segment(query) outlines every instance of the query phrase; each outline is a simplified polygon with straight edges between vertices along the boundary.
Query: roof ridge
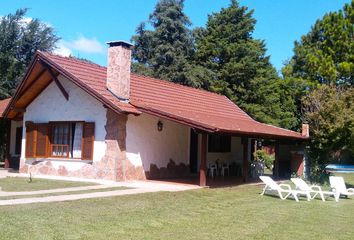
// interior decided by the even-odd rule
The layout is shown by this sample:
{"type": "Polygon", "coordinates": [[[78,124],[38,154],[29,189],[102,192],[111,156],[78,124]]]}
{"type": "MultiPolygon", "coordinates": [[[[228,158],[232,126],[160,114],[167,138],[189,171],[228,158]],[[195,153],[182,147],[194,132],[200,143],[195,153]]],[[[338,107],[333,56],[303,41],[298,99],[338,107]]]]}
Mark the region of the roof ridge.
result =
{"type": "Polygon", "coordinates": [[[36,50],[40,53],[45,55],[46,54],[47,54],[54,57],[58,57],[63,59],[75,61],[75,62],[83,64],[95,66],[95,67],[106,68],[105,66],[102,66],[96,63],[83,60],[84,59],[79,59],[73,56],[65,56],[57,54],[51,52],[36,50]]]}
{"type": "MultiPolygon", "coordinates": [[[[213,94],[220,97],[225,97],[224,95],[206,90],[204,89],[196,88],[189,86],[184,85],[177,83],[171,82],[165,79],[161,79],[152,77],[146,76],[139,74],[135,73],[131,73],[131,75],[139,77],[144,78],[155,81],[159,81],[166,84],[167,85],[171,85],[179,87],[191,89],[203,92],[209,94],[213,94]]],[[[93,62],[89,62],[81,59],[77,59],[76,57],[68,56],[64,56],[57,54],[56,54],[49,52],[37,50],[39,52],[43,54],[47,54],[52,56],[70,60],[80,63],[88,65],[90,65],[106,69],[108,68],[105,66],[103,66],[93,62]]]]}
{"type": "Polygon", "coordinates": [[[211,94],[215,95],[219,97],[225,97],[224,95],[214,92],[209,91],[204,89],[191,87],[191,86],[184,85],[177,83],[172,82],[165,79],[161,79],[152,77],[146,76],[139,74],[135,73],[131,73],[131,75],[135,75],[135,76],[148,79],[154,81],[158,81],[163,83],[167,85],[171,85],[183,88],[186,88],[196,90],[204,93],[211,94]]]}
{"type": "MultiPolygon", "coordinates": [[[[212,94],[219,97],[225,97],[228,99],[226,96],[218,93],[209,91],[204,89],[198,88],[193,87],[184,85],[177,83],[171,82],[165,79],[161,79],[152,77],[146,76],[139,74],[135,73],[131,73],[131,75],[147,79],[154,81],[158,81],[167,85],[175,86],[178,87],[191,89],[202,92],[208,94],[212,94]]],[[[97,67],[104,68],[102,69],[107,69],[107,67],[105,66],[103,66],[93,62],[88,62],[84,60],[80,59],[75,58],[77,57],[67,56],[63,56],[58,54],[50,53],[52,52],[41,51],[39,50],[37,51],[43,54],[47,54],[52,56],[57,57],[64,59],[68,59],[76,62],[97,67]]]]}

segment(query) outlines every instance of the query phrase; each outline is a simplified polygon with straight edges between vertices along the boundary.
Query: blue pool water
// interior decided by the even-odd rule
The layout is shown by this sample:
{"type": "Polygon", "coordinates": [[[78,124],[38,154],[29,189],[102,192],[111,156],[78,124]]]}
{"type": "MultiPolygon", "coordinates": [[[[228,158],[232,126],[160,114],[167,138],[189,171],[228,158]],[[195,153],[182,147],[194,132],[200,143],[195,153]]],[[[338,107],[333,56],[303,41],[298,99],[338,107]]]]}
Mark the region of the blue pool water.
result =
{"type": "Polygon", "coordinates": [[[336,172],[349,173],[354,172],[354,165],[346,165],[334,164],[330,164],[326,166],[326,170],[330,172],[336,172]]]}

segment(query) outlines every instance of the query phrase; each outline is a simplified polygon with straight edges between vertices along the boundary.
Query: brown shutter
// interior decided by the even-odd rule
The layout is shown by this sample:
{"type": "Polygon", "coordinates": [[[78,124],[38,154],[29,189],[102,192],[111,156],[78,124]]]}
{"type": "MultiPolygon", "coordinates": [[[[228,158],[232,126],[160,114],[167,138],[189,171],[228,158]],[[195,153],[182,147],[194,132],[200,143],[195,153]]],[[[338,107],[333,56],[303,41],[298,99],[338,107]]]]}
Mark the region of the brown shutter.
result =
{"type": "Polygon", "coordinates": [[[36,144],[36,152],[35,156],[38,157],[44,157],[42,158],[48,157],[48,153],[49,139],[48,135],[49,131],[49,124],[45,123],[40,123],[42,124],[35,124],[37,125],[36,144]]]}
{"type": "Polygon", "coordinates": [[[35,157],[35,141],[36,129],[36,125],[32,122],[26,122],[25,127],[26,125],[26,148],[25,157],[27,158],[31,158],[35,157]]]}
{"type": "Polygon", "coordinates": [[[82,149],[82,159],[85,160],[93,160],[93,156],[94,140],[94,134],[95,124],[93,123],[84,123],[83,126],[83,130],[82,149]]]}

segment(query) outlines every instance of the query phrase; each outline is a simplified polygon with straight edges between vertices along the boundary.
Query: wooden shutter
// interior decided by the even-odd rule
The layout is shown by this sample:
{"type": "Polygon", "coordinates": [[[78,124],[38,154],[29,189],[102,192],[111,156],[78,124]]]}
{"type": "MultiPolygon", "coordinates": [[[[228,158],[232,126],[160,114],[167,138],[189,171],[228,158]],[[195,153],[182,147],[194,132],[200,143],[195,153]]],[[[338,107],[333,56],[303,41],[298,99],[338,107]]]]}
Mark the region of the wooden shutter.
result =
{"type": "Polygon", "coordinates": [[[82,149],[82,159],[85,160],[93,160],[93,156],[94,140],[94,136],[95,124],[93,123],[87,123],[87,122],[83,124],[83,130],[82,149]]]}
{"type": "Polygon", "coordinates": [[[35,157],[35,145],[36,125],[32,122],[26,122],[25,127],[26,125],[26,148],[25,157],[27,158],[31,158],[35,157]]]}
{"type": "Polygon", "coordinates": [[[36,151],[35,156],[38,157],[44,157],[42,158],[48,157],[49,135],[49,124],[45,123],[40,123],[42,124],[36,124],[37,131],[36,136],[36,151]]]}

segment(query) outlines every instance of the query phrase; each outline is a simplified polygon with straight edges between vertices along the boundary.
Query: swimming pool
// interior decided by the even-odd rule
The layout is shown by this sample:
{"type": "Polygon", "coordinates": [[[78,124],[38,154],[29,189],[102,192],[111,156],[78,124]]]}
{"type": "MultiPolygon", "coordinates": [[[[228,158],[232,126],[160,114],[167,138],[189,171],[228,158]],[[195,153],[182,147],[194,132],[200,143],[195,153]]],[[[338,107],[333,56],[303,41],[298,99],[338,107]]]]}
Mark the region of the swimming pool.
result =
{"type": "Polygon", "coordinates": [[[334,164],[330,164],[326,166],[326,170],[330,172],[335,172],[350,173],[354,172],[354,165],[346,165],[334,164]]]}

